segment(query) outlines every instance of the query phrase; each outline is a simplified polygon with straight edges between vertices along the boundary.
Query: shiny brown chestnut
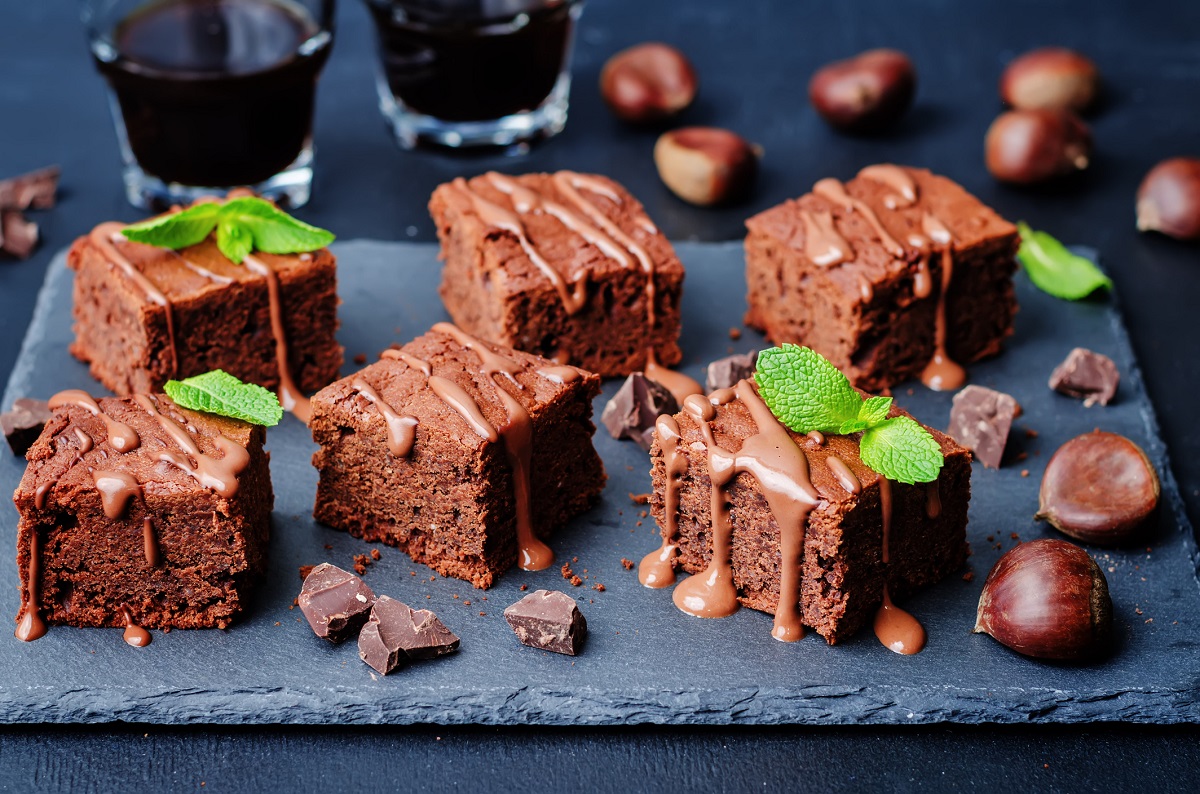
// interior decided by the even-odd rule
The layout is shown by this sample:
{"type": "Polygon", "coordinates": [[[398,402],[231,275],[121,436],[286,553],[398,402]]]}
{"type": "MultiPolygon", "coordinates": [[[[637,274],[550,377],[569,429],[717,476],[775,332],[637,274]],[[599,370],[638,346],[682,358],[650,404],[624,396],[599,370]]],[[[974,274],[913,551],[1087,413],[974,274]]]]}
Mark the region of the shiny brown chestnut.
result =
{"type": "Polygon", "coordinates": [[[1157,510],[1161,488],[1158,474],[1141,448],[1123,436],[1098,430],[1078,436],[1062,445],[1053,455],[1043,475],[1040,492],[1040,506],[1035,518],[1047,521],[1064,534],[1087,543],[1110,546],[1129,542],[1139,536],[1157,510]]]}
{"type": "Polygon", "coordinates": [[[1157,231],[1180,240],[1200,240],[1200,158],[1178,157],[1162,161],[1151,170],[1142,181],[1137,194],[1137,228],[1142,231],[1157,231]]]}
{"type": "Polygon", "coordinates": [[[1086,551],[1066,541],[1055,539],[1041,539],[1016,546],[1001,557],[987,576],[979,602],[974,632],[988,634],[1005,646],[1024,655],[1043,659],[1077,661],[1092,660],[1105,652],[1111,631],[1112,604],[1105,575],[1086,551]]]}
{"type": "Polygon", "coordinates": [[[652,42],[634,46],[613,55],[604,65],[600,79],[601,94],[613,113],[627,122],[644,123],[660,121],[676,116],[691,104],[697,92],[697,78],[693,66],[678,49],[662,43],[652,42]]]}
{"type": "Polygon", "coordinates": [[[670,190],[683,200],[699,206],[707,206],[734,201],[744,197],[751,187],[757,173],[759,151],[737,134],[724,129],[707,127],[690,127],[666,132],[657,141],[654,151],[654,159],[660,177],[670,190]]]}
{"type": "Polygon", "coordinates": [[[834,127],[849,132],[875,132],[892,125],[909,109],[916,91],[916,71],[911,61],[904,53],[891,49],[874,49],[848,59],[828,64],[815,73],[809,84],[810,101],[819,114],[834,127]]]}
{"type": "Polygon", "coordinates": [[[1028,52],[1011,62],[1003,73],[1000,83],[1000,96],[1006,104],[1019,109],[1065,109],[1083,113],[1092,105],[1099,92],[1099,71],[1091,60],[1075,51],[1060,47],[1045,47],[1028,52]]]}
{"type": "Polygon", "coordinates": [[[985,157],[988,170],[997,180],[1019,184],[1033,184],[1087,169],[1091,152],[1091,136],[1088,128],[1073,112],[1062,110],[1014,110],[1000,115],[989,128],[985,141],[985,157]]]}

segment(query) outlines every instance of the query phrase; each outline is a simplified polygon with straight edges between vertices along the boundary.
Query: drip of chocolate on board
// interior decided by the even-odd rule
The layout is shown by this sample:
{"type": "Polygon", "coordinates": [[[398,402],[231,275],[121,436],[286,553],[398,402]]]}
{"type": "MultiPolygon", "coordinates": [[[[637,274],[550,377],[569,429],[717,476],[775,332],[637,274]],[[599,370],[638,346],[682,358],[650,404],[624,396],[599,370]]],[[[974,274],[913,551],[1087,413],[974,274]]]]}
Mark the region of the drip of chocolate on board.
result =
{"type": "Polygon", "coordinates": [[[125,629],[123,634],[123,638],[126,643],[135,647],[143,647],[151,643],[151,635],[142,627],[134,623],[131,613],[127,606],[122,606],[122,612],[125,622],[125,629]]]}
{"type": "Polygon", "coordinates": [[[659,364],[654,350],[651,348],[647,350],[644,372],[645,377],[662,385],[671,393],[680,404],[689,396],[704,394],[704,389],[698,382],[686,375],[659,364]]]}
{"type": "Polygon", "coordinates": [[[293,379],[289,362],[287,338],[283,320],[278,276],[273,269],[263,261],[247,254],[242,263],[251,271],[265,278],[268,291],[270,321],[274,338],[279,380],[278,396],[283,409],[290,411],[306,425],[310,421],[312,410],[310,401],[297,386],[293,379]]]}
{"type": "Polygon", "coordinates": [[[847,213],[857,213],[873,230],[883,246],[894,256],[901,258],[905,255],[904,247],[889,234],[874,211],[865,202],[850,195],[841,181],[833,178],[827,178],[818,181],[813,187],[812,192],[833,204],[839,206],[847,213]]]}
{"type": "Polygon", "coordinates": [[[173,307],[166,295],[117,248],[117,243],[132,244],[123,237],[124,224],[116,222],[108,222],[98,225],[89,235],[91,242],[99,248],[109,262],[113,263],[131,280],[139,287],[150,301],[163,308],[165,317],[169,348],[171,352],[171,372],[177,378],[179,374],[178,355],[174,328],[173,307]]]}
{"type": "Polygon", "coordinates": [[[143,548],[146,561],[148,566],[152,568],[157,567],[161,561],[161,552],[152,519],[148,515],[143,518],[143,548]]]}
{"type": "Polygon", "coordinates": [[[882,184],[890,188],[894,192],[884,197],[883,202],[888,209],[897,209],[914,205],[917,200],[917,188],[915,182],[907,171],[897,166],[889,164],[877,164],[861,169],[858,176],[882,184]]]}
{"type": "Polygon", "coordinates": [[[22,641],[31,642],[40,638],[46,634],[47,626],[40,613],[39,605],[41,556],[37,529],[31,527],[29,552],[30,558],[27,573],[26,587],[23,593],[23,602],[24,612],[15,631],[15,636],[22,641]]]}
{"type": "Polygon", "coordinates": [[[397,349],[386,349],[380,355],[381,359],[397,360],[401,361],[413,369],[419,370],[428,378],[432,373],[431,365],[428,362],[397,349]]]}
{"type": "Polygon", "coordinates": [[[805,232],[804,250],[808,259],[818,266],[827,267],[839,264],[853,258],[855,252],[848,241],[837,231],[833,221],[832,213],[825,211],[814,212],[807,210],[801,210],[800,215],[805,232]]]}
{"type": "Polygon", "coordinates": [[[874,630],[877,637],[882,644],[894,652],[903,655],[911,655],[922,651],[926,641],[926,633],[920,623],[909,613],[892,603],[887,582],[887,568],[889,560],[890,531],[893,515],[892,482],[882,475],[879,480],[882,521],[882,559],[884,566],[884,582],[882,602],[876,613],[874,620],[874,630]]]}
{"type": "Polygon", "coordinates": [[[223,498],[232,498],[237,492],[239,483],[237,476],[249,465],[250,455],[244,447],[221,434],[215,437],[214,444],[224,455],[219,459],[203,453],[187,431],[172,419],[159,412],[155,398],[144,394],[137,394],[133,398],[147,413],[156,418],[161,427],[186,455],[164,450],[158,453],[158,459],[174,465],[223,498]],[[194,467],[189,458],[195,460],[194,467]]]}
{"type": "Polygon", "coordinates": [[[388,429],[388,449],[396,457],[407,458],[411,453],[415,436],[415,431],[418,421],[415,417],[399,415],[374,389],[361,378],[356,378],[352,383],[352,389],[374,405],[385,421],[388,429]]]}
{"type": "Polygon", "coordinates": [[[678,447],[681,437],[678,425],[673,416],[665,414],[656,419],[656,436],[663,454],[666,481],[664,497],[664,525],[661,530],[662,542],[659,549],[646,555],[639,564],[638,577],[641,584],[650,588],[663,588],[674,584],[676,580],[674,561],[677,555],[677,534],[679,489],[681,478],[686,472],[688,464],[687,455],[678,447]]]}
{"type": "Polygon", "coordinates": [[[112,418],[102,410],[96,400],[82,390],[71,389],[59,392],[50,398],[48,405],[52,410],[68,405],[78,406],[101,418],[105,425],[109,445],[118,452],[128,452],[138,447],[140,443],[140,437],[133,428],[112,418]]]}
{"type": "Polygon", "coordinates": [[[950,358],[946,350],[947,326],[947,296],[953,280],[953,238],[947,227],[931,213],[925,213],[922,220],[923,230],[932,242],[939,246],[942,267],[941,280],[941,289],[938,296],[935,319],[934,353],[921,375],[922,382],[931,389],[939,391],[957,389],[966,382],[966,371],[950,358]]]}

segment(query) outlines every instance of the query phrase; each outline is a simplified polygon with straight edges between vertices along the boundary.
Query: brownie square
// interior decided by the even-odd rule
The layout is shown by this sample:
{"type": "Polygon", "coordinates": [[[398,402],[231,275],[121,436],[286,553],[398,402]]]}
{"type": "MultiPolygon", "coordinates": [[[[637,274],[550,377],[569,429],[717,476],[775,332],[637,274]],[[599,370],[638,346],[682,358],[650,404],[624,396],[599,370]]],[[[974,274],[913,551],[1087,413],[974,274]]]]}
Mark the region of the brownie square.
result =
{"type": "Polygon", "coordinates": [[[249,591],[265,571],[273,496],[263,427],[180,408],[164,395],[92,399],[82,392],[65,392],[50,401],[56,411],[27,455],[28,467],[13,497],[20,516],[17,532],[17,562],[21,577],[22,604],[17,620],[39,616],[48,623],[78,626],[123,626],[130,622],[148,628],[225,628],[245,608],[249,591]]]}
{"type": "Polygon", "coordinates": [[[998,353],[1011,330],[1016,307],[1012,281],[1019,238],[1016,228],[950,180],[923,169],[874,165],[843,185],[835,180],[822,180],[812,192],[767,210],[747,220],[746,254],[749,309],[746,324],[764,331],[772,342],[806,344],[830,360],[860,388],[875,392],[921,374],[937,352],[938,314],[944,310],[943,354],[961,366],[998,353]],[[948,261],[951,265],[948,290],[942,290],[948,261]],[[943,229],[953,237],[948,245],[938,239],[943,229]],[[839,185],[855,206],[836,196],[839,185]]]}
{"type": "Polygon", "coordinates": [[[531,571],[549,566],[554,554],[541,542],[596,501],[607,477],[593,446],[592,400],[600,390],[599,376],[471,337],[450,324],[438,324],[429,332],[360,371],[325,388],[313,397],[312,434],[319,447],[312,460],[320,474],[314,511],[315,519],[360,538],[392,544],[441,573],[486,588],[516,561],[531,571]]]}
{"type": "MultiPolygon", "coordinates": [[[[937,482],[916,485],[888,482],[861,462],[858,435],[809,437],[788,430],[771,418],[780,439],[788,437],[803,456],[817,500],[806,518],[800,555],[798,597],[800,619],[832,644],[846,639],[871,620],[882,599],[885,581],[891,596],[899,600],[961,568],[967,555],[965,531],[970,490],[970,453],[944,434],[926,427],[941,446],[945,461],[937,482]],[[891,502],[887,564],[883,556],[883,488],[890,488],[891,502]]],[[[728,506],[731,571],[738,604],[775,615],[781,599],[784,535],[759,480],[749,471],[741,470],[714,496],[709,458],[712,445],[739,457],[746,455],[746,440],[762,431],[746,402],[726,390],[709,396],[714,411],[707,423],[689,409],[661,420],[651,452],[653,489],[650,509],[661,530],[666,526],[668,501],[674,505],[676,553],[665,556],[669,566],[694,574],[704,571],[712,559],[715,535],[712,512],[713,500],[728,506]]],[[[642,572],[661,556],[657,549],[642,563],[642,572]]],[[[894,407],[891,416],[908,415],[894,407]]]]}
{"type": "Polygon", "coordinates": [[[213,237],[178,252],[125,240],[120,234],[121,224],[105,223],[75,242],[68,254],[67,264],[76,272],[73,309],[75,339],[70,352],[90,366],[91,374],[117,395],[161,391],[164,382],[221,369],[241,379],[275,390],[286,373],[301,391],[310,394],[336,378],[344,355],[335,338],[337,327],[336,258],[326,249],[300,255],[276,255],[254,252],[251,260],[237,266],[220,253],[213,237]],[[283,339],[276,337],[272,308],[277,308],[283,339]],[[271,306],[270,282],[277,283],[278,307],[271,306]]]}
{"type": "Polygon", "coordinates": [[[607,377],[645,370],[650,352],[661,366],[679,363],[679,305],[684,271],[670,244],[648,218],[641,204],[618,184],[602,176],[562,172],[508,177],[493,173],[444,184],[435,189],[430,202],[445,262],[440,293],[449,314],[463,330],[490,341],[580,367],[607,377]]]}

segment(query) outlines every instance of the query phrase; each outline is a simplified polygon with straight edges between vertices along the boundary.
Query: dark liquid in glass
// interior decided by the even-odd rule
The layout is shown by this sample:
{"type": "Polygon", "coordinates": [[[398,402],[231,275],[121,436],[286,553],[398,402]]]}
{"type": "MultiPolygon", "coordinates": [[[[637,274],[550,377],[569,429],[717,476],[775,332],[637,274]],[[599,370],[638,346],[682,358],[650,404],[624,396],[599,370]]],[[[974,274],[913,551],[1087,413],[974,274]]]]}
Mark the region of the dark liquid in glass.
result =
{"type": "Polygon", "coordinates": [[[113,34],[117,57],[107,60],[96,54],[97,66],[115,91],[131,148],[141,169],[163,181],[193,186],[227,187],[260,183],[282,171],[296,159],[310,138],[316,79],[330,49],[330,37],[314,39],[319,29],[300,7],[269,0],[163,0],[138,9],[119,23],[113,34]]]}
{"type": "Polygon", "coordinates": [[[491,120],[537,108],[550,94],[565,62],[572,25],[570,1],[504,19],[486,19],[474,14],[453,13],[433,14],[412,8],[413,3],[368,0],[376,23],[384,72],[392,94],[411,110],[447,121],[472,121],[491,120]]]}

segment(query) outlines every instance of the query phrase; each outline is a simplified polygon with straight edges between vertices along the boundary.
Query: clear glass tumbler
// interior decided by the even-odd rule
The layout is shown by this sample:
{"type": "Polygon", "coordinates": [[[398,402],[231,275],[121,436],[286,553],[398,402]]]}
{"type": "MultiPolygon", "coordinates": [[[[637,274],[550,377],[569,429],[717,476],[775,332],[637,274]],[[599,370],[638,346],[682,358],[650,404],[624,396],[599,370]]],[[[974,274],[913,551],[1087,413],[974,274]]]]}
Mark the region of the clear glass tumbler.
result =
{"type": "Polygon", "coordinates": [[[426,143],[449,147],[513,146],[558,134],[566,123],[570,82],[570,63],[575,24],[583,9],[583,0],[365,0],[374,18],[378,35],[379,67],[377,82],[381,111],[399,143],[408,149],[426,143]]]}
{"type": "Polygon", "coordinates": [[[109,84],[111,108],[121,152],[127,197],[133,205],[151,210],[244,186],[292,208],[306,203],[310,195],[313,163],[312,124],[317,78],[332,48],[334,0],[85,0],[83,18],[95,64],[109,84]]]}

